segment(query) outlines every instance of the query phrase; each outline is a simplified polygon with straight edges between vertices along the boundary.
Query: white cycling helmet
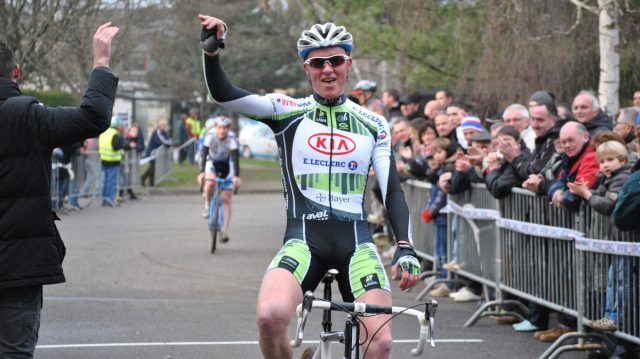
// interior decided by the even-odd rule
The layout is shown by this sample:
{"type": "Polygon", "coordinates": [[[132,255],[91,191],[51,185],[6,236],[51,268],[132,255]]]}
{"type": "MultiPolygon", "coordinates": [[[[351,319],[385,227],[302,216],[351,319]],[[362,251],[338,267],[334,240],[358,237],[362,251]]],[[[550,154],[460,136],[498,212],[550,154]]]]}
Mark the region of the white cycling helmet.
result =
{"type": "Polygon", "coordinates": [[[377,90],[377,86],[376,82],[369,80],[361,80],[355,85],[354,90],[358,90],[374,92],[377,90]]]}
{"type": "Polygon", "coordinates": [[[348,32],[346,30],[344,26],[337,26],[332,23],[327,23],[323,24],[315,24],[308,30],[304,30],[297,42],[298,55],[304,60],[310,51],[320,48],[325,48],[338,46],[344,48],[348,54],[352,52],[353,46],[353,42],[352,35],[348,32]]]}
{"type": "Polygon", "coordinates": [[[223,116],[217,116],[214,120],[215,127],[216,126],[230,126],[231,124],[231,120],[229,117],[223,116]]]}

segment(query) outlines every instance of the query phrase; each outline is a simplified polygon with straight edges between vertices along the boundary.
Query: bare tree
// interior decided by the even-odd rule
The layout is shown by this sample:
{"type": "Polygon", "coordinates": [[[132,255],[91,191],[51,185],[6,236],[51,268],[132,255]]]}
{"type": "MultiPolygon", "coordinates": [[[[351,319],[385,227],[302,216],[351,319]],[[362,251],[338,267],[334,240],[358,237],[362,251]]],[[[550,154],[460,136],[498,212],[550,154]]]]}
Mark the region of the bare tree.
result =
{"type": "MultiPolygon", "coordinates": [[[[37,88],[44,89],[51,88],[67,90],[77,95],[81,93],[86,84],[86,77],[92,67],[92,35],[99,25],[110,20],[120,27],[118,38],[114,43],[112,67],[117,65],[135,44],[136,38],[129,36],[133,29],[134,19],[136,26],[144,26],[146,18],[137,11],[142,8],[142,0],[119,0],[115,1],[99,0],[18,0],[0,2],[0,29],[5,41],[15,50],[17,59],[23,70],[22,81],[37,88]]],[[[148,2],[144,2],[145,6],[150,6],[148,2]]]]}

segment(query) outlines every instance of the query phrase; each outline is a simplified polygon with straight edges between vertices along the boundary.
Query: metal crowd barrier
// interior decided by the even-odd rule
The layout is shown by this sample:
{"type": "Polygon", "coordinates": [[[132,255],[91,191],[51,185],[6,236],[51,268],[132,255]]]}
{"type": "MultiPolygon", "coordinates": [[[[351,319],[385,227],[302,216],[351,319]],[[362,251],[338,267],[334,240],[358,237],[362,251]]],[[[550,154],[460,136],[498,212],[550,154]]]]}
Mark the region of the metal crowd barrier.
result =
{"type": "Polygon", "coordinates": [[[155,184],[156,185],[160,184],[170,176],[172,172],[172,160],[173,160],[171,148],[165,146],[161,146],[156,150],[155,157],[155,166],[154,170],[155,184]]]}
{"type": "Polygon", "coordinates": [[[421,276],[423,278],[429,275],[435,274],[438,264],[438,260],[435,251],[435,246],[436,230],[433,221],[427,224],[424,223],[421,217],[421,212],[429,201],[431,188],[431,183],[413,180],[408,180],[403,183],[403,188],[408,207],[415,210],[410,210],[410,223],[412,230],[412,237],[417,255],[422,259],[432,263],[432,270],[423,272],[421,276]]]}
{"type": "MultiPolygon", "coordinates": [[[[517,307],[523,314],[528,311],[519,301],[503,299],[503,292],[534,302],[556,311],[578,318],[577,332],[564,333],[540,358],[554,358],[568,350],[600,350],[611,355],[614,343],[612,336],[640,345],[640,231],[622,232],[610,224],[610,218],[596,213],[584,204],[578,212],[554,207],[546,197],[539,197],[523,189],[514,189],[509,197],[498,201],[480,183],[466,193],[449,197],[448,210],[449,255],[457,258],[460,267],[454,270],[455,274],[481,283],[487,288],[495,289],[495,300],[486,302],[464,325],[468,327],[486,315],[515,315],[523,318],[517,311],[511,311],[517,307]],[[608,336],[599,331],[587,330],[584,324],[603,318],[614,307],[620,314],[615,321],[617,329],[608,336]]],[[[435,244],[435,235],[423,235],[419,214],[424,206],[423,200],[427,186],[417,181],[407,181],[405,192],[412,214],[412,230],[416,246],[425,245],[422,239],[435,244]]],[[[418,300],[428,291],[426,287],[418,300]]]]}
{"type": "MultiPolygon", "coordinates": [[[[51,195],[53,210],[61,210],[78,209],[74,206],[82,208],[90,205],[96,199],[102,197],[103,174],[102,174],[100,157],[98,151],[89,151],[76,156],[72,156],[70,164],[62,165],[54,155],[52,159],[51,195]],[[69,175],[64,174],[61,168],[65,169],[69,175]],[[68,182],[61,185],[60,181],[68,182]]],[[[140,174],[140,160],[135,150],[124,151],[121,162],[120,175],[118,182],[118,189],[136,189],[141,187],[140,174]]],[[[171,171],[171,165],[162,167],[162,171],[171,171]]],[[[170,158],[170,153],[164,156],[170,158]]],[[[166,177],[166,173],[161,174],[166,177]]]]}

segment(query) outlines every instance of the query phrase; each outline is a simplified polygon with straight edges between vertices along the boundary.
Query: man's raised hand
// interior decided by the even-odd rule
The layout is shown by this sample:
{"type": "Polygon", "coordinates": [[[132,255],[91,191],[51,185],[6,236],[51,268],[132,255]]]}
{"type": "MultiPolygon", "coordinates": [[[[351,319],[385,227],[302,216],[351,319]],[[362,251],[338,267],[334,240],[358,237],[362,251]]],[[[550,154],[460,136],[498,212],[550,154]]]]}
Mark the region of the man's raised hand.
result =
{"type": "Polygon", "coordinates": [[[103,66],[108,67],[111,53],[111,44],[113,39],[120,29],[114,25],[113,27],[111,22],[107,22],[99,27],[93,37],[93,47],[94,57],[93,66],[94,68],[103,66]]]}

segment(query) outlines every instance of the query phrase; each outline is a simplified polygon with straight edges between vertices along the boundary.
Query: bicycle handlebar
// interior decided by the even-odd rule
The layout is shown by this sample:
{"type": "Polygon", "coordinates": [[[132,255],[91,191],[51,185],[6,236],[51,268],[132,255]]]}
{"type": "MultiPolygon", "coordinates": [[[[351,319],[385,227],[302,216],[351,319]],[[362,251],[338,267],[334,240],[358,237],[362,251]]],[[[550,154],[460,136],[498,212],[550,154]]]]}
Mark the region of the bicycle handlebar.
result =
{"type": "Polygon", "coordinates": [[[425,312],[410,308],[405,307],[372,305],[361,302],[345,303],[347,302],[330,302],[323,300],[318,300],[314,298],[313,293],[307,292],[304,296],[303,303],[299,304],[296,310],[296,314],[298,318],[295,339],[291,341],[291,346],[295,348],[299,347],[302,342],[304,334],[304,329],[311,309],[316,308],[325,310],[342,311],[353,313],[357,315],[372,314],[399,314],[413,316],[418,320],[420,327],[420,332],[417,346],[410,351],[413,356],[418,356],[423,353],[427,340],[429,340],[431,347],[435,347],[434,335],[435,323],[435,314],[438,304],[436,300],[431,299],[425,303],[425,312]]]}

